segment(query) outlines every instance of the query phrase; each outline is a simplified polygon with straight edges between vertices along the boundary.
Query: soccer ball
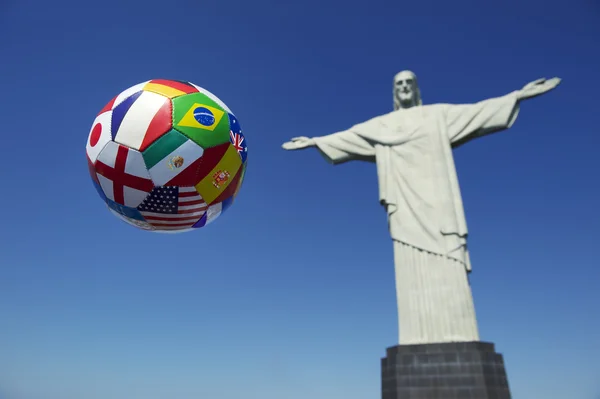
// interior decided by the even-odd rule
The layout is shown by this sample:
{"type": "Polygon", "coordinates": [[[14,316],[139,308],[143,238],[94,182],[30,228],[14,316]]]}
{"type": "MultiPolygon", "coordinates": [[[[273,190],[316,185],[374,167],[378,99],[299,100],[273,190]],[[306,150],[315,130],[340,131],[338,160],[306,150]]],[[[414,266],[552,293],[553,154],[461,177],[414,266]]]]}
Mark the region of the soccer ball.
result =
{"type": "Polygon", "coordinates": [[[247,145],[237,117],[219,98],[205,89],[189,82],[157,79],[134,85],[113,98],[100,112],[94,121],[89,134],[86,149],[89,172],[96,189],[111,213],[127,223],[141,229],[157,232],[181,232],[203,227],[217,219],[232,203],[238,194],[243,181],[247,162],[247,145]]]}

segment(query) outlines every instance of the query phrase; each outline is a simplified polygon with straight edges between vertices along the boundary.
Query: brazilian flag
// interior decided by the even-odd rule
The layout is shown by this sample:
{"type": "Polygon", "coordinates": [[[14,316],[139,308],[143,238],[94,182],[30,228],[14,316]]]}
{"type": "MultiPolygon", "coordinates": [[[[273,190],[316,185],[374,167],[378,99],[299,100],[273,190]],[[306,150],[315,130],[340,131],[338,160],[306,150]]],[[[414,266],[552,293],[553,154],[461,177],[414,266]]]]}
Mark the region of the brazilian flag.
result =
{"type": "Polygon", "coordinates": [[[222,107],[203,93],[193,93],[173,98],[173,126],[174,128],[205,149],[229,142],[230,132],[228,113],[222,107]]]}

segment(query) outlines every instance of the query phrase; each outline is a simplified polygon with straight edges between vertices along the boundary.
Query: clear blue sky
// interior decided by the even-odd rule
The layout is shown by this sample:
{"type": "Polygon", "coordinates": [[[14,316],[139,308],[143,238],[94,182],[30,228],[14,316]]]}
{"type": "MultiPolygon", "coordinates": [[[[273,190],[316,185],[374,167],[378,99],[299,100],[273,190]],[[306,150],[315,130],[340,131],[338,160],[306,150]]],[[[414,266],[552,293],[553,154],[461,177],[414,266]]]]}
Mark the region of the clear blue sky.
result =
{"type": "Polygon", "coordinates": [[[383,210],[379,207],[375,167],[364,163],[328,166],[316,151],[286,152],[279,146],[290,137],[322,135],[340,130],[392,109],[391,80],[396,71],[410,68],[418,74],[424,102],[472,102],[510,92],[539,77],[561,76],[563,84],[555,91],[525,103],[513,129],[462,146],[455,154],[471,236],[472,284],[482,339],[494,342],[505,358],[514,398],[585,399],[600,394],[600,372],[595,354],[600,353],[599,160],[600,10],[593,2],[507,4],[472,8],[464,2],[430,2],[418,7],[378,2],[307,0],[289,5],[273,0],[213,2],[201,1],[46,2],[13,0],[0,2],[0,60],[2,179],[0,243],[0,399],[306,399],[363,399],[380,397],[380,357],[398,341],[391,244],[383,210]],[[108,100],[128,86],[151,78],[187,79],[216,93],[239,117],[249,144],[249,167],[239,199],[218,222],[192,234],[160,235],[137,230],[115,219],[104,207],[90,181],[85,160],[85,143],[93,118],[108,100]]]}

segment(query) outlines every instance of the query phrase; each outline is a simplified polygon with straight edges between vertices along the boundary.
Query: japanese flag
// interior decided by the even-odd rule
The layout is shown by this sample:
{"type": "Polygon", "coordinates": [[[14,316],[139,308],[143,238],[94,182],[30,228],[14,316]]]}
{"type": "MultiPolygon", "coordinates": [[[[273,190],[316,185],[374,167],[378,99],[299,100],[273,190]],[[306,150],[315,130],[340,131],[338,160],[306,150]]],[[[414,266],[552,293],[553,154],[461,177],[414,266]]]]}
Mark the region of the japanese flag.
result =
{"type": "Polygon", "coordinates": [[[86,147],[87,154],[92,164],[94,164],[100,153],[111,139],[111,123],[112,111],[109,110],[98,115],[94,121],[88,136],[86,147]]]}

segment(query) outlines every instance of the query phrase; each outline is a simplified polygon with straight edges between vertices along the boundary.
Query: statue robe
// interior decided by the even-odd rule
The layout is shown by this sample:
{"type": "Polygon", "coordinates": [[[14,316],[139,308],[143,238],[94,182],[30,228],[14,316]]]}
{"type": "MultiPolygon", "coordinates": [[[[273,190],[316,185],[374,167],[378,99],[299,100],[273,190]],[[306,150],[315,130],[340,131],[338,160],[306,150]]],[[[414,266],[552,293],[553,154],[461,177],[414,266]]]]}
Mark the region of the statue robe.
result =
{"type": "Polygon", "coordinates": [[[345,131],[314,138],[317,148],[329,163],[338,164],[353,160],[376,162],[379,185],[379,200],[387,211],[389,229],[394,245],[400,326],[400,343],[415,343],[478,340],[474,309],[466,271],[471,270],[466,244],[468,233],[452,150],[470,140],[511,127],[520,111],[516,92],[504,96],[470,104],[435,104],[397,110],[356,125],[345,131]]]}

